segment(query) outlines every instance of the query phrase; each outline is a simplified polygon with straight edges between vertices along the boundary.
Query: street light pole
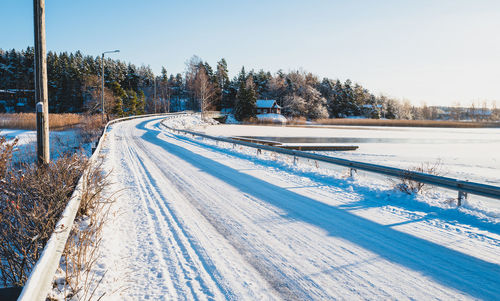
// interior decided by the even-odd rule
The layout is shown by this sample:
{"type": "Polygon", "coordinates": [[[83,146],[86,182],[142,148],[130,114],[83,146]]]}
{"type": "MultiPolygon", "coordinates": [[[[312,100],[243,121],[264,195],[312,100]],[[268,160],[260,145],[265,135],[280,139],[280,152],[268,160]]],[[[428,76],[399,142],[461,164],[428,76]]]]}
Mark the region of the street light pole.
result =
{"type": "Polygon", "coordinates": [[[104,97],[104,58],[105,54],[110,53],[117,53],[121,51],[119,50],[115,50],[113,51],[106,51],[102,53],[102,59],[101,63],[102,67],[102,78],[101,95],[101,99],[102,117],[102,121],[104,124],[105,120],[105,116],[104,97]]]}
{"type": "Polygon", "coordinates": [[[157,92],[156,88],[157,90],[156,83],[156,75],[154,78],[154,100],[153,98],[154,104],[154,109],[156,115],[157,112],[157,92]]]}

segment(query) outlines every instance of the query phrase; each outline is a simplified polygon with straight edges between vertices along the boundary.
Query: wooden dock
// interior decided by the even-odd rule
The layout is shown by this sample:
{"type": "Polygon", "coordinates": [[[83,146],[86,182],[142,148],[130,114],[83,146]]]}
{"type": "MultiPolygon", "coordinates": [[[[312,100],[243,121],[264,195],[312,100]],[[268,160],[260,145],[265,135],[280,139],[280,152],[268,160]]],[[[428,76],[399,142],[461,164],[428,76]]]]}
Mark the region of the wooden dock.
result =
{"type": "Polygon", "coordinates": [[[279,142],[269,140],[257,139],[245,137],[232,137],[230,138],[236,140],[241,141],[254,143],[272,146],[279,146],[282,144],[279,142]]]}
{"type": "Polygon", "coordinates": [[[304,151],[351,151],[356,150],[360,147],[359,146],[349,145],[310,145],[304,144],[300,145],[292,144],[284,144],[286,145],[280,144],[282,145],[277,145],[277,147],[288,149],[304,151]]]}
{"type": "Polygon", "coordinates": [[[297,150],[304,151],[350,151],[357,150],[360,146],[348,145],[317,144],[297,144],[293,143],[285,144],[275,141],[260,139],[251,138],[245,137],[232,137],[231,139],[259,144],[272,146],[287,149],[297,150]]]}

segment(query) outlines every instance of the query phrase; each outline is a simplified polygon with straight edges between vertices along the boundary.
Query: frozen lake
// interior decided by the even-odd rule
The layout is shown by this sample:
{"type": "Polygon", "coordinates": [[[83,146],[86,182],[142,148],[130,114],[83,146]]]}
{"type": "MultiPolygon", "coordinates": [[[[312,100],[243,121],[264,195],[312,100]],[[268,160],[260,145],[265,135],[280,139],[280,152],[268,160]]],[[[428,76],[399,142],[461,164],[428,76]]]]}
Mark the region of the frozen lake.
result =
{"type": "Polygon", "coordinates": [[[288,143],[334,143],[340,145],[358,145],[359,149],[355,151],[341,152],[329,152],[327,155],[359,161],[403,168],[411,168],[424,163],[434,164],[441,161],[441,175],[493,185],[500,186],[500,129],[496,128],[465,129],[435,128],[379,127],[340,126],[336,127],[278,127],[234,125],[218,125],[196,129],[211,135],[222,136],[248,136],[288,143]]]}

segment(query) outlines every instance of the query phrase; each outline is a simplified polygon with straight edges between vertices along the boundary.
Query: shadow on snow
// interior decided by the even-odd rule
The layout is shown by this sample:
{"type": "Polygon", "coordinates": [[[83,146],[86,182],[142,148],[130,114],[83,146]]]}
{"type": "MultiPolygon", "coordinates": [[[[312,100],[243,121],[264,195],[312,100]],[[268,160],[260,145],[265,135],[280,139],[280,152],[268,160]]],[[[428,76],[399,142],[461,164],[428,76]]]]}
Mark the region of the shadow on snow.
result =
{"type": "Polygon", "coordinates": [[[329,235],[349,241],[390,261],[420,273],[448,287],[461,291],[474,297],[485,299],[496,299],[500,292],[498,281],[500,277],[500,266],[399,231],[385,225],[379,224],[350,213],[348,208],[343,208],[329,205],[274,185],[199,155],[181,147],[169,143],[157,137],[162,131],[145,127],[151,120],[138,123],[137,128],[147,131],[141,136],[144,140],[159,146],[189,163],[247,194],[251,195],[287,212],[285,218],[304,222],[326,230],[329,235]]]}

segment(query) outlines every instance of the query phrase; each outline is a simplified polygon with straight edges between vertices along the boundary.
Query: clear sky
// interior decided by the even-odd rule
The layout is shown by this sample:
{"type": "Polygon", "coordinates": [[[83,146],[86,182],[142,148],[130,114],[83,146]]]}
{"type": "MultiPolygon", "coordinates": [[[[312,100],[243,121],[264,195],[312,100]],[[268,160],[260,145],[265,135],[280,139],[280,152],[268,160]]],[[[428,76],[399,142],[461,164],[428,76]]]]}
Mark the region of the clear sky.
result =
{"type": "MultiPolygon", "coordinates": [[[[56,52],[81,50],[84,54],[97,55],[106,50],[120,49],[121,53],[111,56],[138,65],[148,65],[158,74],[164,65],[170,73],[184,72],[186,60],[195,54],[213,65],[223,56],[227,61],[232,76],[242,68],[269,71],[302,69],[322,77],[350,79],[361,84],[376,94],[381,93],[400,99],[407,99],[416,104],[453,104],[457,102],[467,106],[473,101],[500,101],[500,0],[467,0],[362,1],[278,0],[231,1],[221,0],[187,0],[183,1],[151,0],[46,0],[47,48],[56,52]]],[[[33,44],[33,9],[31,0],[0,0],[0,49],[21,49],[33,44]]]]}

